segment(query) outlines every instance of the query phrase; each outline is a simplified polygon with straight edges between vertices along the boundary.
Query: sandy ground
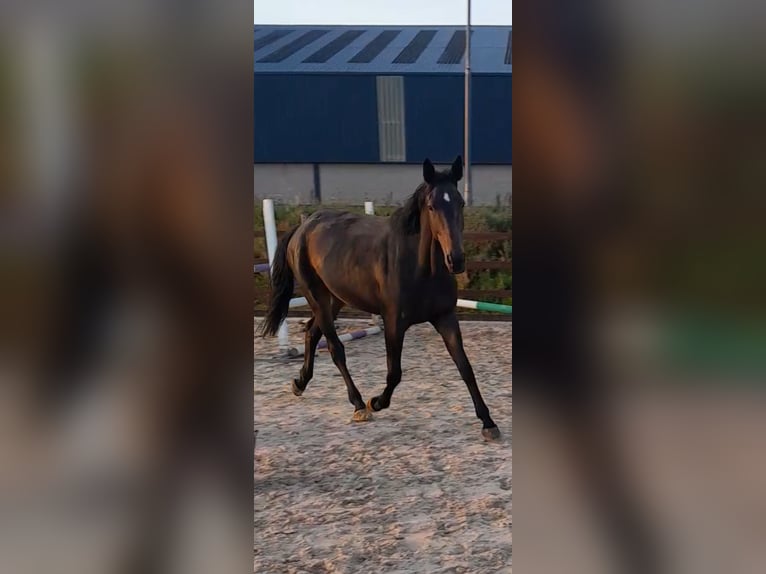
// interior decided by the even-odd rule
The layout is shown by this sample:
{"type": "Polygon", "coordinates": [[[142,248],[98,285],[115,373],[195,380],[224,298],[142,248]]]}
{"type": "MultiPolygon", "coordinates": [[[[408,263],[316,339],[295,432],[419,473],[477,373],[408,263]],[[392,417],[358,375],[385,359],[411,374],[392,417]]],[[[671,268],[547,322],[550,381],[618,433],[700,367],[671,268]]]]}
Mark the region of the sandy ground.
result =
{"type": "MultiPolygon", "coordinates": [[[[276,349],[276,340],[255,340],[255,427],[258,431],[255,453],[254,508],[254,573],[295,573],[510,573],[512,540],[511,437],[512,392],[511,375],[511,323],[464,322],[462,326],[466,349],[483,395],[504,438],[498,443],[484,443],[468,392],[439,337],[430,326],[415,326],[407,333],[403,358],[403,378],[394,395],[391,406],[367,423],[350,423],[353,411],[344,384],[326,351],[318,353],[314,377],[302,398],[293,396],[288,385],[300,370],[300,362],[282,363],[270,359],[276,349]]],[[[386,361],[382,335],[346,343],[348,367],[365,400],[380,393],[385,385],[386,361]]],[[[290,321],[291,343],[303,341],[297,321],[290,321]]],[[[339,331],[369,326],[358,321],[341,323],[339,331]]]]}

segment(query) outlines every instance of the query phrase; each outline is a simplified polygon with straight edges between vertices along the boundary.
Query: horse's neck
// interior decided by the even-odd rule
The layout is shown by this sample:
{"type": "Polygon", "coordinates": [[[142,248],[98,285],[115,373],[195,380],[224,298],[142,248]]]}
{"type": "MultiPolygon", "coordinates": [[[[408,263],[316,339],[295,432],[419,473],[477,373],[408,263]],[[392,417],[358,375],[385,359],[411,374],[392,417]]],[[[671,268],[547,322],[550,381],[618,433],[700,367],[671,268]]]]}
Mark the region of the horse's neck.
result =
{"type": "Polygon", "coordinates": [[[418,238],[418,243],[417,264],[419,277],[431,277],[436,276],[444,265],[441,255],[441,247],[431,231],[428,215],[424,213],[421,216],[420,232],[418,238]]]}
{"type": "Polygon", "coordinates": [[[420,230],[417,235],[408,235],[393,228],[389,230],[389,244],[393,249],[392,256],[395,263],[392,269],[397,269],[396,273],[406,274],[408,278],[425,279],[430,279],[438,275],[444,274],[448,275],[441,247],[431,232],[428,215],[423,213],[420,220],[420,230]]]}

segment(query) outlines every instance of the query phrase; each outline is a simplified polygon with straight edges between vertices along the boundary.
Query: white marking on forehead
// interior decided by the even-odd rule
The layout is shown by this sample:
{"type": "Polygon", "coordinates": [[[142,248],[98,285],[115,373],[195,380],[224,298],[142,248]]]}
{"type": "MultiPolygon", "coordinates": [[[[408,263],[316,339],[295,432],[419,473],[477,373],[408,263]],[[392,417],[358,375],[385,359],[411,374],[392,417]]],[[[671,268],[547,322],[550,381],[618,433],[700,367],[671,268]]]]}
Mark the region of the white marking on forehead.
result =
{"type": "Polygon", "coordinates": [[[445,201],[449,203],[451,200],[449,194],[446,192],[445,192],[443,197],[445,201]]]}

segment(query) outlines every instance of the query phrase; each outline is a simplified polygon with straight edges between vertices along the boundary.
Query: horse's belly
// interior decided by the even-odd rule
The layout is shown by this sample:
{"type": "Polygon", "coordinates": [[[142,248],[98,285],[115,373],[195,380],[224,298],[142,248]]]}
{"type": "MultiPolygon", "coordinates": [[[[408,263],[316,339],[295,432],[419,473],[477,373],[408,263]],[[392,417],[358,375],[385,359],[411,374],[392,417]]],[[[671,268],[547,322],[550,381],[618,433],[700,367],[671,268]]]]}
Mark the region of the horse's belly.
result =
{"type": "Polygon", "coordinates": [[[381,314],[381,306],[378,286],[373,277],[366,273],[348,273],[344,274],[334,273],[328,273],[329,269],[323,269],[320,277],[325,285],[335,298],[356,309],[373,314],[381,314]]]}
{"type": "Polygon", "coordinates": [[[329,288],[333,296],[341,300],[347,305],[362,311],[374,314],[381,314],[380,304],[374,293],[357,292],[356,290],[340,288],[339,289],[329,288]]]}

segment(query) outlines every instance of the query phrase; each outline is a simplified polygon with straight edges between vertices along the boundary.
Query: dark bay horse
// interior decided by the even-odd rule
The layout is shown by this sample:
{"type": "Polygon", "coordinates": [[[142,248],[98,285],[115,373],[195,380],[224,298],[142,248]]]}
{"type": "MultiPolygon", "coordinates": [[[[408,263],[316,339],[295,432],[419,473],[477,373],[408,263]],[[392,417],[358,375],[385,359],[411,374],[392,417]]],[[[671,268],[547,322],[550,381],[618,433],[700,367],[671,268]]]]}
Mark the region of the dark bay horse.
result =
{"type": "Polygon", "coordinates": [[[306,325],[304,362],[299,378],[293,381],[292,390],[297,396],[303,393],[312,377],[316,348],[322,335],[326,337],[330,353],[346,384],[350,402],[355,406],[354,421],[367,421],[373,413],[389,407],[392,395],[402,376],[401,359],[405,331],[414,324],[430,322],[441,336],[471,395],[477,416],[483,423],[482,435],[487,439],[498,439],[500,434],[480,393],[473,370],[464,350],[460,328],[456,315],[457,286],[454,275],[465,270],[462,235],[464,202],[456,185],[462,177],[462,158],[458,156],[448,171],[437,171],[428,158],[423,163],[423,181],[405,204],[388,219],[333,211],[318,211],[283,236],[277,248],[272,270],[272,292],[269,308],[261,330],[262,336],[274,335],[287,315],[295,283],[300,286],[314,314],[306,325]],[[365,403],[347,368],[344,347],[335,330],[334,320],[345,305],[383,317],[388,369],[386,386],[382,393],[365,403]]]}

